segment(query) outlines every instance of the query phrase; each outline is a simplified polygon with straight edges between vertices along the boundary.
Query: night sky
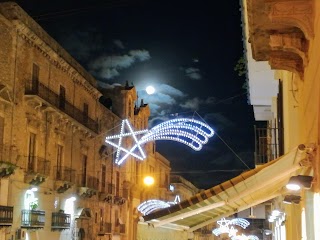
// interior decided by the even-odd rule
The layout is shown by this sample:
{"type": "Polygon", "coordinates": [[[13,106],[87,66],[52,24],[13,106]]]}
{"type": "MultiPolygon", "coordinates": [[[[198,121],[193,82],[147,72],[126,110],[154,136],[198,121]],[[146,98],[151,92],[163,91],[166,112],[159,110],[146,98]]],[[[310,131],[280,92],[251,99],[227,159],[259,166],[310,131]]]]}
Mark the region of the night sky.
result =
{"type": "Polygon", "coordinates": [[[157,141],[157,150],[171,162],[172,172],[183,176],[200,188],[208,188],[233,177],[253,166],[254,136],[253,126],[254,124],[252,108],[248,103],[247,91],[244,87],[245,77],[239,77],[234,68],[238,60],[243,54],[241,15],[239,1],[219,1],[218,6],[211,1],[141,1],[125,0],[97,1],[58,1],[29,0],[16,2],[33,18],[79,62],[97,79],[100,86],[107,87],[112,84],[129,82],[137,88],[139,97],[149,104],[151,111],[150,126],[173,117],[195,117],[208,123],[217,133],[200,152],[195,152],[183,144],[170,142],[157,141]],[[147,85],[153,85],[156,89],[156,93],[148,96],[144,90],[147,85]]]}

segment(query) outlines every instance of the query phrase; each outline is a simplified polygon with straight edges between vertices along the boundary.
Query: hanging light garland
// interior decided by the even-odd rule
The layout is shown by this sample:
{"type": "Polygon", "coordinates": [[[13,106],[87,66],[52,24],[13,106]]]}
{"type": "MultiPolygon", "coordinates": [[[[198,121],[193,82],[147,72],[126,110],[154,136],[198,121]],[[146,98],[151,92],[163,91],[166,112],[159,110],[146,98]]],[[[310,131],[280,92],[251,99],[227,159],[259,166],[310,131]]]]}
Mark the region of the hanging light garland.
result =
{"type": "Polygon", "coordinates": [[[107,136],[105,140],[106,142],[117,149],[115,163],[119,165],[130,155],[140,160],[147,158],[141,146],[142,145],[150,141],[163,140],[167,140],[176,141],[184,144],[197,151],[201,150],[203,145],[207,143],[209,138],[214,135],[214,131],[211,127],[204,123],[195,119],[183,118],[178,119],[172,119],[157,125],[149,130],[133,131],[132,127],[130,123],[127,119],[123,120],[119,134],[111,136],[107,136]],[[129,150],[122,147],[122,139],[125,137],[130,137],[130,135],[133,139],[134,144],[129,150]],[[144,134],[139,140],[136,136],[144,134]],[[118,143],[115,143],[111,140],[115,140],[118,139],[118,143]],[[135,153],[137,148],[139,153],[140,154],[135,153]],[[121,156],[121,152],[126,153],[121,156]],[[125,128],[128,128],[126,133],[125,128]]]}
{"type": "Polygon", "coordinates": [[[163,208],[167,208],[180,202],[180,198],[179,195],[176,195],[175,200],[172,202],[166,202],[159,200],[154,199],[150,200],[148,200],[140,204],[136,209],[144,215],[146,215],[152,212],[163,208]]]}
{"type": "Polygon", "coordinates": [[[213,230],[212,233],[216,236],[218,236],[224,233],[228,233],[229,237],[237,237],[236,234],[239,231],[233,226],[235,225],[239,226],[244,229],[248,227],[250,224],[246,219],[240,218],[236,218],[229,220],[223,218],[220,220],[216,222],[219,224],[219,227],[213,230]]]}

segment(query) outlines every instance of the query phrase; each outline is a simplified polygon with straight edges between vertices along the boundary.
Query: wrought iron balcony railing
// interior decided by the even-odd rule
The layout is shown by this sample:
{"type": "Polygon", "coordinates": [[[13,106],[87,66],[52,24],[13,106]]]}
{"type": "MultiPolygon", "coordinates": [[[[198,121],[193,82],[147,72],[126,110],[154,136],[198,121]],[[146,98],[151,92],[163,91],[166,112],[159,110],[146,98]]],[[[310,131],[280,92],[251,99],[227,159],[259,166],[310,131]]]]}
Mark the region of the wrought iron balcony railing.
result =
{"type": "Polygon", "coordinates": [[[66,182],[75,183],[76,181],[76,170],[68,167],[62,166],[58,166],[60,167],[55,166],[54,169],[55,180],[66,181],[66,182]]]}
{"type": "Polygon", "coordinates": [[[121,234],[125,234],[126,232],[126,228],[125,224],[120,224],[120,232],[121,234]]]}
{"type": "Polygon", "coordinates": [[[258,164],[263,164],[268,162],[279,157],[284,154],[283,149],[284,142],[283,137],[283,129],[278,128],[266,127],[259,128],[255,126],[255,163],[258,164]]]}
{"type": "Polygon", "coordinates": [[[41,157],[35,156],[26,156],[27,166],[27,172],[30,173],[37,173],[41,175],[47,176],[50,174],[51,162],[48,160],[41,157]]]}
{"type": "Polygon", "coordinates": [[[7,206],[0,206],[0,226],[8,226],[12,225],[13,221],[13,207],[7,206]]]}
{"type": "Polygon", "coordinates": [[[70,214],[66,214],[62,212],[53,212],[52,215],[52,219],[51,226],[52,230],[61,230],[68,229],[70,228],[71,220],[71,216],[70,214]]]}
{"type": "Polygon", "coordinates": [[[99,231],[98,235],[100,235],[111,234],[112,230],[112,223],[107,223],[101,222],[99,229],[99,231]]]}
{"type": "Polygon", "coordinates": [[[78,174],[77,182],[79,187],[85,187],[97,190],[99,190],[99,179],[96,177],[88,175],[80,174],[79,176],[78,174]]]}
{"type": "Polygon", "coordinates": [[[26,228],[43,228],[45,224],[45,211],[37,210],[22,210],[21,213],[21,227],[26,228]]]}
{"type": "Polygon", "coordinates": [[[26,85],[25,91],[25,95],[35,95],[41,98],[56,108],[65,113],[69,116],[74,119],[81,124],[96,133],[98,133],[98,123],[92,119],[86,114],[82,111],[74,106],[74,105],[63,99],[57,94],[40,82],[38,81],[34,81],[32,85],[26,85]]]}

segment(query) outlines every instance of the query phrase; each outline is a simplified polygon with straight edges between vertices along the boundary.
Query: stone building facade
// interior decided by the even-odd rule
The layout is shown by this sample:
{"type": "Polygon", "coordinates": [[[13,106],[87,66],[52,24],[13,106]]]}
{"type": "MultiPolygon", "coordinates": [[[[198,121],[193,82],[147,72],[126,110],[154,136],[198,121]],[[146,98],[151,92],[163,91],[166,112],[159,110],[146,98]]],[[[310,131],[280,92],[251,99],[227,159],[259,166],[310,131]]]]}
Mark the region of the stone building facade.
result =
{"type": "MultiPolygon", "coordinates": [[[[148,128],[149,106],[143,103],[137,106],[137,96],[135,88],[127,86],[116,87],[109,91],[98,89],[95,79],[82,67],[30,17],[17,5],[17,4],[8,2],[0,4],[0,157],[0,227],[0,239],[12,240],[17,239],[75,239],[79,240],[110,239],[135,239],[138,215],[136,209],[143,191],[141,177],[152,172],[160,187],[166,185],[170,171],[170,163],[157,155],[153,142],[146,145],[147,159],[138,163],[135,158],[130,158],[121,166],[114,164],[114,148],[105,145],[105,135],[118,133],[122,120],[128,118],[135,129],[148,128]],[[163,172],[166,177],[157,179],[156,172],[163,172]]],[[[124,144],[131,145],[130,140],[124,144]]]]}

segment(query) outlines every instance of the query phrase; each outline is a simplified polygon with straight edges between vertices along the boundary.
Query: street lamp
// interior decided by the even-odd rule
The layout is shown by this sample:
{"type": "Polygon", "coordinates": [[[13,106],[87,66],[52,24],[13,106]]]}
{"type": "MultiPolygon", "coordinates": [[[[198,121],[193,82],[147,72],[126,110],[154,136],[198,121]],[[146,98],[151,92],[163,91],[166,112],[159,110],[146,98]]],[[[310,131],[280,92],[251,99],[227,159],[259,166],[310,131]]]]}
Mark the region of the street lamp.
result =
{"type": "Polygon", "coordinates": [[[149,187],[150,186],[154,184],[154,178],[151,176],[146,176],[143,181],[145,185],[149,187]]]}

